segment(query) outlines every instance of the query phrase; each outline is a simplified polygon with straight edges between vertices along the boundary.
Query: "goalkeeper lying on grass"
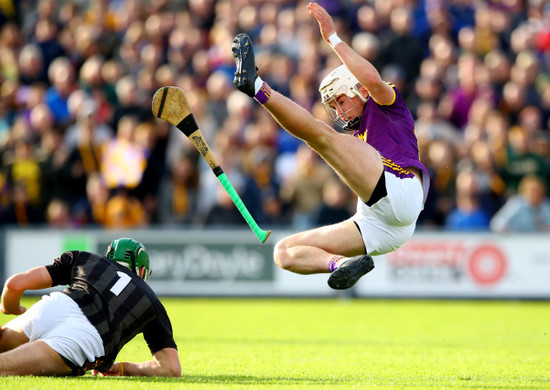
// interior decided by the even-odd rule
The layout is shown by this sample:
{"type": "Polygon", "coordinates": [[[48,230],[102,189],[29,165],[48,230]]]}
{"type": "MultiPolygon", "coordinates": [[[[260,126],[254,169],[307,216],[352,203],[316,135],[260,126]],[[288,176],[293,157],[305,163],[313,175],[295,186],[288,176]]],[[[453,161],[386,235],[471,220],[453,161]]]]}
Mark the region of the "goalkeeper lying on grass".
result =
{"type": "Polygon", "coordinates": [[[33,268],[11,277],[5,282],[0,309],[5,314],[21,315],[5,325],[0,334],[0,375],[82,375],[92,368],[94,375],[161,376],[180,377],[181,367],[169,317],[160,301],[145,281],[150,275],[149,256],[143,244],[129,238],[121,238],[110,243],[106,256],[82,251],[66,251],[49,265],[33,268]],[[114,362],[122,347],[141,332],[150,349],[153,359],[142,363],[114,362]],[[19,303],[25,290],[38,290],[58,285],[69,285],[65,290],[46,295],[28,310],[19,303]]]}

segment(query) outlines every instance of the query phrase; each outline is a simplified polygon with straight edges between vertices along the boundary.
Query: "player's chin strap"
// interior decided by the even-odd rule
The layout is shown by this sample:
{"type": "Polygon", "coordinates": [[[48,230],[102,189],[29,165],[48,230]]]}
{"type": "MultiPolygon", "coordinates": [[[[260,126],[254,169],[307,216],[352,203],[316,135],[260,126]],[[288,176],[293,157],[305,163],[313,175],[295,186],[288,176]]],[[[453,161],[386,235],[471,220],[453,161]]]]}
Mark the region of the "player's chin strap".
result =
{"type": "Polygon", "coordinates": [[[343,128],[344,130],[349,131],[354,131],[359,129],[361,118],[362,117],[358,116],[352,120],[347,121],[343,128]]]}
{"type": "Polygon", "coordinates": [[[147,282],[151,274],[151,270],[147,270],[145,266],[143,266],[139,269],[138,274],[138,276],[142,279],[147,282]]]}
{"type": "MultiPolygon", "coordinates": [[[[354,131],[359,129],[361,121],[361,115],[359,114],[359,110],[355,107],[354,107],[349,111],[354,110],[357,116],[354,119],[346,121],[343,127],[342,126],[343,130],[348,131],[354,131]]],[[[364,112],[366,106],[366,102],[362,108],[361,112],[364,112]]]]}

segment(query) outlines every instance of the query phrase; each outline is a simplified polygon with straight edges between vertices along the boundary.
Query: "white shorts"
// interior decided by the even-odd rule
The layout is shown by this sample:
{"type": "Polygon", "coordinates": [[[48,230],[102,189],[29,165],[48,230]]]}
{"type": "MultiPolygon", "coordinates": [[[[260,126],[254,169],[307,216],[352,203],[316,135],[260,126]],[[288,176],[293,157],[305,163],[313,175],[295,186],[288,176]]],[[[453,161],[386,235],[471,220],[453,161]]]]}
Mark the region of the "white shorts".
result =
{"type": "Polygon", "coordinates": [[[62,292],[54,292],[49,295],[44,295],[41,300],[36,303],[20,316],[10,321],[11,328],[21,328],[30,341],[39,340],[43,341],[64,358],[79,367],[83,366],[86,361],[92,362],[105,354],[103,342],[98,332],[85,316],[76,302],[62,292]]]}
{"type": "Polygon", "coordinates": [[[381,255],[392,251],[400,247],[413,235],[418,217],[423,208],[424,193],[421,182],[415,177],[407,178],[399,178],[388,172],[384,172],[386,184],[387,195],[369,207],[366,203],[359,199],[356,214],[351,218],[359,227],[365,246],[367,255],[381,255]]]}

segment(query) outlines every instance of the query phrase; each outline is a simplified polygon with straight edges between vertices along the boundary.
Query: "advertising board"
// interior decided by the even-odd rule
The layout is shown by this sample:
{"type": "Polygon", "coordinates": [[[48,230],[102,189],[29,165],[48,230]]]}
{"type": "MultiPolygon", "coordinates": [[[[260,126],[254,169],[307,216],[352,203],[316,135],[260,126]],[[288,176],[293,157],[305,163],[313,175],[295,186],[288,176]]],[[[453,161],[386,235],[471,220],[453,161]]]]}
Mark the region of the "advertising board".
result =
{"type": "MultiPolygon", "coordinates": [[[[335,296],[342,293],[330,289],[326,282],[328,274],[299,275],[279,269],[273,262],[273,248],[277,240],[293,232],[274,232],[267,243],[261,244],[249,231],[201,230],[152,230],[125,232],[97,230],[75,231],[31,230],[9,230],[5,232],[4,274],[3,278],[31,267],[47,264],[64,251],[75,249],[104,253],[111,239],[129,236],[144,243],[151,256],[152,274],[149,285],[160,295],[173,296],[335,296]]],[[[401,248],[389,254],[374,257],[376,268],[359,281],[349,293],[359,297],[459,298],[550,299],[550,248],[547,235],[452,234],[433,232],[419,232],[401,248]]]]}

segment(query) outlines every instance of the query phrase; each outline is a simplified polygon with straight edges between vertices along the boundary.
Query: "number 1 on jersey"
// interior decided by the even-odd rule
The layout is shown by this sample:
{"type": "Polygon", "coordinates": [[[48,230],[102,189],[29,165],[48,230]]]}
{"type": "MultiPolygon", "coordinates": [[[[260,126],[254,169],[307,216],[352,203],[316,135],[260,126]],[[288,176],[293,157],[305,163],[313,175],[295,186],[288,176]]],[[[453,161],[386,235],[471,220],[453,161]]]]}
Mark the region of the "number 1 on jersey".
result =
{"type": "Polygon", "coordinates": [[[118,276],[119,275],[120,279],[112,286],[110,290],[114,295],[118,296],[124,288],[128,285],[131,280],[131,277],[123,272],[119,271],[117,271],[118,276]]]}

